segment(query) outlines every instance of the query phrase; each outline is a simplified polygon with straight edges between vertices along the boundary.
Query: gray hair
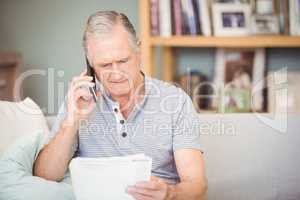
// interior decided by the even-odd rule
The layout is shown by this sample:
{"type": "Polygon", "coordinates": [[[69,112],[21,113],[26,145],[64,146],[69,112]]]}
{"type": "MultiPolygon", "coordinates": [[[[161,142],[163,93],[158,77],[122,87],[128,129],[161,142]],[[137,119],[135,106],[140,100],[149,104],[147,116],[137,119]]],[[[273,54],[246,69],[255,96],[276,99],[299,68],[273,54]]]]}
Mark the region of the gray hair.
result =
{"type": "Polygon", "coordinates": [[[84,33],[83,38],[83,46],[86,54],[86,56],[88,52],[87,45],[87,41],[89,37],[93,37],[98,36],[109,34],[110,32],[116,24],[121,23],[128,32],[130,35],[130,40],[132,44],[134,49],[137,50],[139,47],[140,42],[136,34],[136,32],[132,24],[129,20],[127,16],[125,14],[116,12],[117,11],[97,11],[97,12],[91,15],[88,19],[84,33]]]}

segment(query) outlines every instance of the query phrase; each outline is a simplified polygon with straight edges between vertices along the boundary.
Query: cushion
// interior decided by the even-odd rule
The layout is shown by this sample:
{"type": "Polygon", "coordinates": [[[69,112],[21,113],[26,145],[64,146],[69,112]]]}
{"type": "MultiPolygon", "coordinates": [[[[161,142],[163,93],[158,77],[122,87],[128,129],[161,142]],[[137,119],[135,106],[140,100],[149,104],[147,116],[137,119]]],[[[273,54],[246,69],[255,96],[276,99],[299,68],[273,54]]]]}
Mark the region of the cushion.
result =
{"type": "Polygon", "coordinates": [[[0,161],[0,200],[41,200],[39,199],[48,200],[62,199],[67,200],[74,200],[75,198],[73,194],[72,188],[70,184],[70,177],[68,172],[63,181],[59,183],[45,180],[39,177],[32,176],[33,164],[39,152],[43,146],[45,139],[45,134],[40,131],[33,134],[27,134],[16,141],[3,155],[0,161]]]}
{"type": "Polygon", "coordinates": [[[0,101],[0,128],[1,132],[0,139],[0,157],[5,149],[13,143],[17,139],[27,133],[31,133],[35,132],[40,131],[46,134],[49,132],[44,115],[38,105],[33,102],[30,98],[26,98],[26,99],[20,102],[14,102],[0,101]]]}

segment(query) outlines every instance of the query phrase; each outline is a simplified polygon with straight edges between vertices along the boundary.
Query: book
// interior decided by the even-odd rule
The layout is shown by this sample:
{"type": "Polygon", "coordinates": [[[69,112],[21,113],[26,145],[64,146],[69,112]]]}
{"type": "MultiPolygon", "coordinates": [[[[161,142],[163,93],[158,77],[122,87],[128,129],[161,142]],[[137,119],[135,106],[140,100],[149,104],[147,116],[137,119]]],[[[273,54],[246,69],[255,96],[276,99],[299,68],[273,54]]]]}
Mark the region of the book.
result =
{"type": "Polygon", "coordinates": [[[174,24],[174,31],[175,35],[179,36],[182,35],[183,31],[183,24],[182,13],[181,0],[174,0],[173,3],[173,8],[174,24]]]}
{"type": "Polygon", "coordinates": [[[209,5],[208,0],[198,0],[198,8],[199,18],[202,34],[205,36],[210,36],[212,35],[211,24],[210,14],[209,9],[209,5]]]}
{"type": "Polygon", "coordinates": [[[159,3],[159,26],[160,36],[165,37],[169,37],[172,35],[172,31],[171,14],[171,4],[170,0],[160,0],[159,3]]]}
{"type": "Polygon", "coordinates": [[[159,8],[159,4],[158,0],[151,0],[151,31],[152,35],[156,36],[159,35],[159,8]]]}
{"type": "Polygon", "coordinates": [[[182,9],[184,18],[185,30],[185,34],[196,35],[200,33],[200,25],[198,20],[199,20],[198,10],[196,6],[195,1],[191,0],[181,0],[182,9]]]}
{"type": "Polygon", "coordinates": [[[150,181],[151,173],[152,159],[142,154],[138,154],[134,155],[117,157],[89,158],[83,157],[78,157],[71,160],[69,167],[71,175],[73,191],[77,200],[104,199],[111,199],[134,200],[131,196],[126,193],[126,188],[129,186],[133,186],[136,182],[143,181],[150,181]]]}

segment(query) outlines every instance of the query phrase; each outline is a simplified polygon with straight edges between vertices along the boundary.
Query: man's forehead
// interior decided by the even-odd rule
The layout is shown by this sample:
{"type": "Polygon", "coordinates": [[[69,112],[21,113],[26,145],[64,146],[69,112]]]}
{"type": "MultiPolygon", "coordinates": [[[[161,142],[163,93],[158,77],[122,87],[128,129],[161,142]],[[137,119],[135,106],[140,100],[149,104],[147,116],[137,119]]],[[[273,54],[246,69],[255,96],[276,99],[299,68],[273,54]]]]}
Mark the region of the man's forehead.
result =
{"type": "Polygon", "coordinates": [[[105,63],[109,63],[113,61],[116,61],[127,58],[130,56],[130,53],[124,53],[126,52],[122,53],[107,52],[104,54],[94,54],[93,58],[94,62],[94,64],[105,63]]]}
{"type": "Polygon", "coordinates": [[[94,62],[96,62],[114,59],[124,58],[129,56],[132,52],[132,47],[127,44],[124,42],[119,43],[113,40],[108,40],[104,41],[98,40],[94,40],[96,41],[90,41],[89,50],[90,55],[93,57],[94,62]]]}

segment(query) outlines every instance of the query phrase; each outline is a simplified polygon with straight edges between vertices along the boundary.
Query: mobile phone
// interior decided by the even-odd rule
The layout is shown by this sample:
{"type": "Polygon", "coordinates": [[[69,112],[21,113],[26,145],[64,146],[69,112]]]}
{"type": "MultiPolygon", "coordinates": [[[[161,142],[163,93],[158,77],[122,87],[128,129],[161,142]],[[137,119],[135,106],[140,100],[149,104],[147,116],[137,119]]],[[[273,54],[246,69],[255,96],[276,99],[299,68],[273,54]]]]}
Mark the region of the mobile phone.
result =
{"type": "MultiPolygon", "coordinates": [[[[92,82],[95,83],[96,83],[95,78],[95,74],[94,70],[90,64],[86,56],[87,71],[87,75],[89,76],[92,76],[93,77],[92,82]]],[[[89,90],[91,93],[95,102],[97,102],[96,90],[96,86],[94,85],[93,87],[89,87],[89,90]]]]}

